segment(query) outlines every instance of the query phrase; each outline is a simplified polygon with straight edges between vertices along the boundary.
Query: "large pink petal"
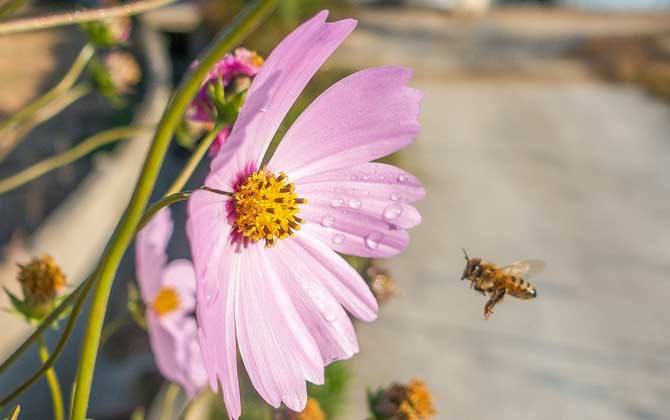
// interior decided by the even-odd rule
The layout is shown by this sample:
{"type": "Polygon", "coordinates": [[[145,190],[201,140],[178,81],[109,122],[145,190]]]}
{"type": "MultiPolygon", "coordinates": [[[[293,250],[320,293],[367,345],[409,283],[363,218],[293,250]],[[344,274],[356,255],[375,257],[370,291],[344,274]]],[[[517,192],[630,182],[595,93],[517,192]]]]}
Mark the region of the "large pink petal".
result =
{"type": "Polygon", "coordinates": [[[393,166],[377,163],[366,163],[354,167],[333,171],[299,180],[296,184],[297,195],[308,199],[309,206],[318,206],[323,214],[316,222],[320,223],[330,217],[336,219],[356,218],[362,215],[379,219],[392,226],[406,229],[416,226],[421,220],[421,216],[415,208],[407,204],[423,197],[425,192],[419,181],[411,175],[393,166]]]}
{"type": "Polygon", "coordinates": [[[271,168],[285,172],[292,181],[311,175],[342,168],[374,160],[394,152],[408,145],[419,133],[418,117],[422,93],[405,85],[412,76],[411,70],[393,65],[360,71],[336,83],[317,98],[302,114],[289,130],[278,147],[269,164],[271,168]]]}
{"type": "Polygon", "coordinates": [[[241,414],[240,392],[237,371],[237,348],[235,322],[235,300],[239,257],[231,240],[231,227],[228,221],[227,197],[204,191],[196,191],[189,200],[188,207],[187,232],[193,258],[197,281],[197,309],[200,343],[211,388],[216,391],[218,387],[217,381],[221,382],[222,392],[229,416],[236,420],[241,414]]]}
{"type": "Polygon", "coordinates": [[[358,352],[358,345],[352,323],[340,304],[332,295],[325,284],[337,282],[337,278],[310,255],[304,251],[299,244],[292,240],[285,240],[279,242],[276,246],[268,250],[268,256],[271,260],[275,272],[281,281],[281,287],[285,288],[305,324],[318,345],[324,362],[328,363],[349,358],[358,352]]]}
{"type": "Polygon", "coordinates": [[[264,399],[274,407],[278,407],[282,400],[292,411],[303,411],[307,399],[305,379],[322,382],[323,378],[313,371],[317,369],[323,370],[323,362],[317,347],[295,310],[293,304],[274,273],[274,268],[270,266],[262,244],[256,243],[250,245],[241,253],[239,270],[241,274],[236,303],[236,316],[240,353],[252,383],[264,399]]]}
{"type": "Polygon", "coordinates": [[[405,250],[409,243],[409,235],[405,229],[395,227],[379,218],[353,212],[348,209],[325,206],[307,204],[302,206],[300,216],[310,222],[303,225],[301,230],[313,237],[318,238],[331,249],[343,254],[374,258],[388,258],[399,254],[405,250]]]}
{"type": "Polygon", "coordinates": [[[152,302],[154,298],[161,286],[161,277],[162,271],[167,261],[166,248],[173,231],[173,224],[169,209],[166,208],[156,213],[146,226],[137,234],[135,258],[136,272],[137,279],[144,302],[148,304],[152,302]]]}
{"type": "Polygon", "coordinates": [[[357,271],[313,234],[308,231],[301,230],[293,239],[299,247],[292,248],[305,261],[314,260],[314,270],[320,270],[322,266],[330,275],[316,277],[327,290],[356,318],[366,321],[371,321],[377,318],[378,304],[370,289],[357,271]]]}
{"type": "Polygon", "coordinates": [[[213,174],[207,181],[208,186],[220,188],[231,188],[237,178],[250,164],[258,167],[270,142],[291,106],[318,69],[355,27],[356,21],[349,19],[331,23],[325,23],[328,12],[322,11],[290,34],[275,48],[256,75],[248,92],[247,97],[231,133],[224,146],[211,165],[213,174]]]}

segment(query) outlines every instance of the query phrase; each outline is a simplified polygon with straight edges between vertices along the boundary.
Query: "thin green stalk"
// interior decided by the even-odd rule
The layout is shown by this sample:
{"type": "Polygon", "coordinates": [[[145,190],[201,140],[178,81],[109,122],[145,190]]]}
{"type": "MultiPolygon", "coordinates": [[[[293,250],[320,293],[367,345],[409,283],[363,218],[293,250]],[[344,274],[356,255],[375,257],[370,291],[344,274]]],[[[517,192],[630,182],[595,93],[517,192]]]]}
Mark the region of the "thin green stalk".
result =
{"type": "Polygon", "coordinates": [[[188,200],[191,195],[191,191],[183,191],[172,194],[164,196],[163,198],[149,206],[143,215],[138,225],[137,230],[140,231],[151,219],[157,212],[163,208],[171,205],[178,202],[188,200]]]}
{"type": "Polygon", "coordinates": [[[18,420],[21,409],[21,408],[20,404],[16,406],[12,412],[9,418],[9,420],[18,420]]]}
{"type": "Polygon", "coordinates": [[[67,90],[71,88],[77,80],[94,54],[95,48],[90,44],[86,44],[82,49],[73,63],[65,75],[56,85],[43,95],[38,98],[15,113],[9,118],[0,122],[0,130],[23,121],[28,117],[38,111],[47,104],[51,102],[67,90]]]}
{"type": "Polygon", "coordinates": [[[109,322],[105,324],[102,331],[101,340],[101,347],[120,329],[124,326],[129,324],[133,320],[128,314],[124,314],[124,315],[109,322]]]}
{"type": "Polygon", "coordinates": [[[63,153],[41,161],[9,177],[0,180],[0,194],[10,191],[39,177],[51,171],[67,165],[83,157],[104,145],[112,143],[129,138],[148,131],[147,127],[134,127],[119,127],[104,131],[89,137],[72,148],[63,153]]]}
{"type": "MultiPolygon", "coordinates": [[[[52,367],[46,371],[46,378],[51,392],[53,411],[53,416],[54,420],[64,420],[64,410],[62,394],[58,378],[55,369],[52,367]]],[[[49,353],[46,344],[42,338],[40,338],[38,347],[40,359],[44,364],[49,358],[49,353]]]]}
{"type": "Polygon", "coordinates": [[[3,143],[0,143],[0,162],[24,139],[27,134],[40,124],[56,115],[71,104],[91,92],[91,86],[85,83],[81,83],[63,92],[61,96],[49,103],[33,114],[26,120],[16,125],[7,127],[2,134],[3,143]]]}
{"type": "Polygon", "coordinates": [[[86,417],[102,328],[112,285],[120,261],[133,238],[156,181],[170,142],[183,117],[192,99],[199,89],[210,68],[230,50],[241,42],[276,6],[278,0],[257,0],[250,4],[242,14],[219,37],[200,62],[201,64],[190,72],[178,88],[170,102],[159,124],[135,190],[127,209],[115,232],[99,266],[99,276],[81,349],[76,379],[77,384],[71,416],[71,420],[84,420],[86,417]]]}
{"type": "Polygon", "coordinates": [[[192,175],[198,165],[223,127],[222,125],[216,125],[199,143],[195,151],[194,151],[179,175],[173,183],[166,193],[166,195],[171,195],[181,190],[192,175]]]}
{"type": "Polygon", "coordinates": [[[180,390],[179,386],[174,383],[170,383],[164,395],[163,400],[160,417],[158,418],[161,420],[170,420],[173,418],[174,404],[177,396],[180,390]]]}
{"type": "Polygon", "coordinates": [[[72,12],[63,13],[17,19],[0,23],[0,35],[43,29],[92,21],[108,19],[139,14],[174,2],[177,0],[139,0],[132,3],[128,3],[120,5],[86,10],[76,10],[72,12]]]}
{"type": "MultiPolygon", "coordinates": [[[[32,385],[44,374],[51,368],[63,350],[73,330],[79,315],[83,309],[83,305],[90,289],[94,283],[95,274],[83,282],[77,290],[70,295],[71,297],[76,295],[74,306],[59,340],[52,353],[43,363],[40,369],[8,395],[0,401],[0,409],[19,396],[32,385]]],[[[40,339],[39,334],[34,339],[40,339]]],[[[43,321],[42,325],[46,325],[43,321]]]]}
{"type": "Polygon", "coordinates": [[[23,6],[26,0],[8,0],[0,5],[0,19],[9,16],[15,12],[23,6]]]}
{"type": "Polygon", "coordinates": [[[68,296],[62,301],[60,305],[56,308],[43,320],[32,334],[15,350],[13,354],[8,357],[0,366],[0,374],[8,368],[54,323],[73,303],[81,293],[87,291],[92,281],[93,281],[91,276],[83,282],[68,296]]]}

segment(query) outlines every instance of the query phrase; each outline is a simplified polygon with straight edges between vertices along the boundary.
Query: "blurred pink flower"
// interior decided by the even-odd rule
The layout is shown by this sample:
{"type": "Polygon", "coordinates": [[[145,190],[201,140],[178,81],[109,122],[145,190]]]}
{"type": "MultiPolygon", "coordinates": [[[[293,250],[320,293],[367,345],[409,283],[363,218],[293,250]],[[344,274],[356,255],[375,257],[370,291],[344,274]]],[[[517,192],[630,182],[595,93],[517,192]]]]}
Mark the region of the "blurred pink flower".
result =
{"type": "Polygon", "coordinates": [[[182,386],[191,398],[207,384],[207,377],[197,336],[197,325],[193,313],[195,309],[195,275],[192,263],[184,259],[178,259],[167,263],[166,247],[172,234],[173,226],[169,210],[164,208],[137,234],[136,249],[136,273],[142,297],[146,307],[146,321],[152,349],[160,372],[168,379],[182,386]]]}
{"type": "Polygon", "coordinates": [[[231,126],[226,126],[219,132],[216,138],[210,147],[208,151],[208,156],[212,158],[216,156],[222,148],[223,144],[229,135],[231,130],[231,126]]]}
{"type": "Polygon", "coordinates": [[[236,419],[242,414],[237,373],[237,346],[254,387],[266,401],[277,408],[283,401],[290,410],[301,411],[306,405],[306,380],[320,385],[324,380],[324,366],[334,361],[349,358],[360,350],[352,324],[344,309],[360,320],[371,321],[377,317],[378,305],[365,281],[338,253],[378,258],[396,255],[408,246],[407,230],[421,222],[420,213],[410,204],[426,194],[417,178],[393,166],[370,162],[408,146],[419,132],[418,115],[422,93],[406,86],[412,71],[391,65],[360,71],[334,84],[310,105],[290,128],[266,167],[260,166],[269,144],[291,106],[314,74],[357,24],[351,19],[326,24],[327,11],[323,11],[291,33],[276,47],[254,79],[231,134],[215,158],[205,184],[211,188],[232,192],[232,197],[205,190],[195,191],[189,201],[187,227],[197,278],[197,312],[200,340],[211,387],[216,390],[220,381],[229,416],[236,419]]]}
{"type": "MultiPolygon", "coordinates": [[[[239,76],[247,76],[250,78],[256,75],[264,60],[254,52],[244,48],[237,48],[233,54],[227,54],[222,60],[218,62],[208,74],[192,103],[189,113],[189,120],[200,122],[214,122],[212,117],[216,115],[216,110],[209,93],[210,85],[220,83],[226,88],[239,76]]],[[[197,66],[199,62],[195,61],[192,66],[197,66]]]]}

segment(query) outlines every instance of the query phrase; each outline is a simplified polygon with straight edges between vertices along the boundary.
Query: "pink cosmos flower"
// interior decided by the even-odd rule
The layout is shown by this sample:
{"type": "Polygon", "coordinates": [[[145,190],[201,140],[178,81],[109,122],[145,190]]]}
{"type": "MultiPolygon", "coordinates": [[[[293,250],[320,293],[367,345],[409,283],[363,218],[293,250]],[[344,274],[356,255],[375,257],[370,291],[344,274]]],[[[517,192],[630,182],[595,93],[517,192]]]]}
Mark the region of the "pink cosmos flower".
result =
{"type": "Polygon", "coordinates": [[[394,256],[408,247],[408,230],[422,220],[412,203],[426,194],[417,178],[391,165],[370,162],[407,146],[419,132],[418,115],[422,93],[406,86],[412,72],[406,68],[390,66],[366,69],[339,81],[314,101],[290,128],[266,167],[261,166],[266,150],[286,114],[311,77],[356,26],[354,19],[326,24],[327,10],[300,26],[277,46],[252,82],[246,101],[229,137],[213,161],[205,185],[213,189],[230,192],[232,196],[204,190],[196,191],[189,202],[187,227],[197,278],[197,311],[200,341],[211,387],[217,391],[219,381],[230,418],[237,419],[241,412],[237,367],[237,347],[254,387],[266,401],[277,408],[283,401],[291,410],[300,411],[306,406],[306,381],[323,384],[325,364],[353,356],[359,349],[352,323],[344,309],[360,320],[371,321],[377,317],[378,305],[361,276],[338,253],[378,258],[394,256]]]}
{"type": "Polygon", "coordinates": [[[142,297],[146,307],[146,319],[151,346],[160,372],[168,379],[182,386],[190,398],[206,385],[207,377],[197,336],[197,326],[193,313],[195,309],[195,275],[192,263],[184,259],[177,259],[167,264],[166,246],[172,234],[173,226],[169,210],[164,208],[137,234],[136,249],[136,273],[142,297]]]}
{"type": "MultiPolygon", "coordinates": [[[[192,103],[189,113],[189,119],[198,122],[212,122],[215,111],[215,107],[209,95],[209,86],[212,84],[221,83],[224,87],[228,87],[233,80],[239,76],[245,76],[252,77],[256,75],[264,60],[254,52],[244,48],[237,48],[233,54],[228,54],[213,67],[204,81],[198,93],[192,103]]],[[[195,61],[192,66],[197,66],[199,62],[195,61]]]]}

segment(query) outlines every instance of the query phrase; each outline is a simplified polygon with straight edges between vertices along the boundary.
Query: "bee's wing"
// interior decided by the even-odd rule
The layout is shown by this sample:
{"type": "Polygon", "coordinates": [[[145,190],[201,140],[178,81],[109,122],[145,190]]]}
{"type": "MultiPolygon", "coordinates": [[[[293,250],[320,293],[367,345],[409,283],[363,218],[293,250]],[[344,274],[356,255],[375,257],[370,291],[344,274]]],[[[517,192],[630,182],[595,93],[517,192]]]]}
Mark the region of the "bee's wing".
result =
{"type": "Polygon", "coordinates": [[[522,260],[511,264],[501,269],[504,273],[519,277],[526,279],[533,275],[543,271],[546,266],[545,262],[541,260],[522,260]]]}

